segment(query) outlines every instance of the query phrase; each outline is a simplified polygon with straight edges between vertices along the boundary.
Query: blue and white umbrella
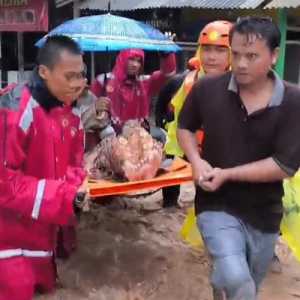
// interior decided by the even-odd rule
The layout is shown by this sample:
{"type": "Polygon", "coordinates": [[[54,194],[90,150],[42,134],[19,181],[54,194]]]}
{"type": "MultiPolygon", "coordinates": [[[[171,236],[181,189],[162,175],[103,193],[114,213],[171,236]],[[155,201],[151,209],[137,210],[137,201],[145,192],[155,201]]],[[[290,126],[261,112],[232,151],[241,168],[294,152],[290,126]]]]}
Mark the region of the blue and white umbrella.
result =
{"type": "Polygon", "coordinates": [[[109,14],[105,14],[78,18],[68,21],[60,25],[51,31],[35,44],[39,47],[43,44],[48,36],[55,35],[66,35],[72,38],[79,43],[83,51],[89,51],[93,52],[98,51],[117,51],[130,48],[137,48],[152,51],[176,52],[181,50],[179,46],[159,31],[150,25],[146,24],[142,22],[127,18],[109,14]]]}

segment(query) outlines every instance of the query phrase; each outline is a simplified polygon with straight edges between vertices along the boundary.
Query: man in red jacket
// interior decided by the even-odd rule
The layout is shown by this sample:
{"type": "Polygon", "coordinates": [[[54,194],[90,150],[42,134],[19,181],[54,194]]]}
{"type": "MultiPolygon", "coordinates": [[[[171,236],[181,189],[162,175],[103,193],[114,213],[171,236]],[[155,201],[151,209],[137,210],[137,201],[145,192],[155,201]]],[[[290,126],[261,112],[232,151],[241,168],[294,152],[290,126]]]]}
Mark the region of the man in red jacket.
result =
{"type": "Polygon", "coordinates": [[[53,257],[56,246],[58,225],[74,225],[76,221],[74,211],[76,200],[85,176],[82,165],[83,149],[83,133],[78,110],[74,105],[75,100],[81,92],[85,82],[83,71],[84,67],[81,52],[77,44],[72,40],[63,36],[57,36],[48,39],[39,52],[38,59],[38,66],[28,84],[24,85],[20,97],[14,108],[2,109],[0,113],[0,261],[0,300],[32,300],[35,291],[49,292],[54,289],[56,276],[55,265],[53,257]]]}
{"type": "Polygon", "coordinates": [[[91,90],[97,97],[104,96],[108,97],[110,104],[110,111],[114,128],[118,130],[122,127],[125,122],[129,120],[136,120],[143,121],[149,117],[150,111],[151,97],[157,95],[164,84],[169,77],[175,74],[176,70],[176,61],[174,53],[166,54],[162,55],[160,70],[156,71],[151,76],[142,76],[144,61],[144,51],[139,49],[128,49],[120,52],[118,56],[114,67],[111,73],[105,74],[100,74],[91,85],[91,90]]]}

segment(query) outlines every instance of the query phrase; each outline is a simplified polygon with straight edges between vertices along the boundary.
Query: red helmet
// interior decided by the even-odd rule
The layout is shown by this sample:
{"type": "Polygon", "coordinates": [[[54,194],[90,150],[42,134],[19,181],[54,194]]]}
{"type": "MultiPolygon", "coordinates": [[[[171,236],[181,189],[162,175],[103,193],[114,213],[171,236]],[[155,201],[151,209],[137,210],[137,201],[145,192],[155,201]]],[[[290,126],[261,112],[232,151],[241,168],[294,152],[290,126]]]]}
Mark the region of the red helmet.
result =
{"type": "Polygon", "coordinates": [[[230,47],[229,42],[229,34],[233,24],[227,21],[215,21],[210,23],[209,23],[204,27],[199,36],[198,43],[201,45],[216,45],[221,46],[230,47]]]}

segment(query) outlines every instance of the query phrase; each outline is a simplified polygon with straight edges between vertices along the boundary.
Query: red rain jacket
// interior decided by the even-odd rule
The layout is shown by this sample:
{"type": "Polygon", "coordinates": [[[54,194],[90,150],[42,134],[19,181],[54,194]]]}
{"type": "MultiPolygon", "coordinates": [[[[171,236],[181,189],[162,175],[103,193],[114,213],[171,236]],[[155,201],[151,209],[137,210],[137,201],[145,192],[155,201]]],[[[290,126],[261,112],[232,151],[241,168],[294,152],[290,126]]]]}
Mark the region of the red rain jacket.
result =
{"type": "Polygon", "coordinates": [[[47,111],[33,98],[28,88],[24,87],[21,97],[19,107],[16,111],[0,110],[0,272],[0,300],[12,297],[14,288],[12,283],[17,282],[16,288],[22,289],[22,283],[25,275],[28,288],[24,290],[25,295],[34,286],[40,284],[47,290],[52,289],[55,281],[54,265],[51,260],[56,244],[58,225],[71,225],[75,223],[75,218],[73,210],[73,202],[78,188],[81,184],[85,176],[82,166],[83,148],[83,133],[78,112],[76,108],[64,106],[56,106],[47,111]],[[16,270],[20,270],[20,279],[16,270]],[[16,273],[10,272],[11,267],[16,273]],[[17,262],[18,268],[15,268],[17,262]]]}
{"type": "Polygon", "coordinates": [[[128,49],[120,52],[117,58],[116,63],[112,71],[112,73],[106,74],[107,80],[105,82],[105,74],[100,74],[92,84],[91,87],[91,91],[98,97],[105,95],[111,100],[111,111],[113,124],[114,124],[120,127],[128,120],[135,119],[141,120],[149,117],[151,97],[157,95],[162,87],[165,83],[168,77],[175,74],[176,70],[176,61],[174,53],[169,54],[165,57],[161,59],[160,71],[155,71],[151,76],[138,76],[136,80],[128,79],[127,74],[127,68],[128,60],[133,57],[140,57],[142,62],[142,69],[144,64],[144,54],[143,50],[137,49],[128,49]]]}

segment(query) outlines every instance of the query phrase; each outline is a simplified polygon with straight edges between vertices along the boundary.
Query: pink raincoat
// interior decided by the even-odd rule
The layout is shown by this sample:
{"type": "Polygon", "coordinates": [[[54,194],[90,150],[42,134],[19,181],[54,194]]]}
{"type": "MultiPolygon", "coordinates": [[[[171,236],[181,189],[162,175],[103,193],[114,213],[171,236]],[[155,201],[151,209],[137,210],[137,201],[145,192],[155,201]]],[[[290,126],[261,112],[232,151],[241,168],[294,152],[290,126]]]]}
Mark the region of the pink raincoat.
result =
{"type": "Polygon", "coordinates": [[[77,109],[65,106],[56,106],[47,112],[31,95],[29,90],[26,86],[22,92],[20,105],[17,111],[0,110],[0,300],[31,300],[36,289],[46,292],[52,291],[55,285],[56,274],[53,256],[56,244],[58,225],[73,225],[76,221],[73,210],[73,203],[77,190],[86,175],[81,166],[83,154],[83,134],[77,109]]]}
{"type": "Polygon", "coordinates": [[[129,49],[120,52],[118,56],[114,67],[112,73],[107,74],[107,82],[105,82],[105,75],[103,74],[98,76],[91,86],[91,91],[98,97],[105,95],[111,100],[111,111],[113,123],[118,126],[122,126],[128,119],[136,119],[140,120],[149,117],[151,97],[159,93],[160,90],[167,78],[176,73],[176,65],[175,54],[171,53],[161,60],[161,66],[159,71],[155,71],[151,76],[138,76],[136,80],[128,79],[127,76],[127,67],[129,58],[140,57],[142,61],[142,65],[144,65],[144,51],[137,49],[129,49]]]}

